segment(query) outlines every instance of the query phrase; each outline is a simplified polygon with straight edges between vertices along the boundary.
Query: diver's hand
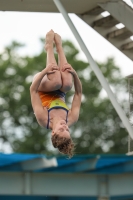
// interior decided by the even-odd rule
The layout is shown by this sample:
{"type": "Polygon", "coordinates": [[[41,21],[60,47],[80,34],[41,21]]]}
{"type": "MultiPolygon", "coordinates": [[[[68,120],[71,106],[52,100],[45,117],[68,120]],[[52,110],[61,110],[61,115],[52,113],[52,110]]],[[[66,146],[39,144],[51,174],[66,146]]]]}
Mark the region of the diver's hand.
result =
{"type": "Polygon", "coordinates": [[[46,73],[48,74],[52,74],[56,72],[58,69],[59,71],[59,67],[55,64],[53,63],[48,65],[47,65],[45,69],[46,73]]]}
{"type": "Polygon", "coordinates": [[[76,72],[70,64],[66,63],[63,67],[62,71],[65,72],[63,71],[68,71],[70,73],[74,76],[76,73],[76,72]]]}

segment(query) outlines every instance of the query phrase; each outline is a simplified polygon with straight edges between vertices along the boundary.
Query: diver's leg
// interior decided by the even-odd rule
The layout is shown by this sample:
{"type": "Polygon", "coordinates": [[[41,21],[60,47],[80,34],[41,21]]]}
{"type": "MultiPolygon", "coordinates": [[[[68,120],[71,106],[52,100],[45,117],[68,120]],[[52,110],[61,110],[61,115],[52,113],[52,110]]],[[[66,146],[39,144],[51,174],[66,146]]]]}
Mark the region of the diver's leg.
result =
{"type": "Polygon", "coordinates": [[[60,69],[62,82],[62,88],[61,86],[60,90],[66,93],[67,92],[72,88],[73,83],[73,79],[72,75],[67,71],[68,70],[62,71],[64,67],[65,68],[67,69],[67,67],[68,63],[62,46],[62,43],[60,35],[59,36],[56,32],[54,35],[54,37],[56,48],[58,55],[58,64],[60,69]]]}
{"type": "MultiPolygon", "coordinates": [[[[58,69],[55,73],[51,74],[49,74],[45,75],[41,82],[39,87],[38,89],[39,91],[48,92],[54,91],[60,89],[62,85],[61,74],[59,70],[58,69]]],[[[47,52],[47,57],[46,68],[47,66],[47,65],[52,64],[53,66],[57,66],[56,60],[55,60],[53,48],[54,36],[54,31],[52,30],[48,32],[46,36],[45,48],[47,52]]],[[[36,77],[38,75],[37,73],[36,77]]]]}

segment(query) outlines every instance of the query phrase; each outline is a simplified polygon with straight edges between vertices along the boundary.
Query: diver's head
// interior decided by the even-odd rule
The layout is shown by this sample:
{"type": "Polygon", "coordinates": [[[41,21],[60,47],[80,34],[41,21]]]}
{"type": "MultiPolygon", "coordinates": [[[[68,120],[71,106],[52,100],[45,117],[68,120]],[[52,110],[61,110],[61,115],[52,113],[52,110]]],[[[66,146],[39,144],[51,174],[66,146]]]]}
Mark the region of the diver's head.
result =
{"type": "Polygon", "coordinates": [[[66,154],[70,157],[69,158],[73,156],[74,146],[74,144],[70,136],[70,134],[68,126],[64,120],[60,120],[56,125],[52,131],[52,138],[51,138],[53,146],[58,149],[61,153],[66,154]]]}

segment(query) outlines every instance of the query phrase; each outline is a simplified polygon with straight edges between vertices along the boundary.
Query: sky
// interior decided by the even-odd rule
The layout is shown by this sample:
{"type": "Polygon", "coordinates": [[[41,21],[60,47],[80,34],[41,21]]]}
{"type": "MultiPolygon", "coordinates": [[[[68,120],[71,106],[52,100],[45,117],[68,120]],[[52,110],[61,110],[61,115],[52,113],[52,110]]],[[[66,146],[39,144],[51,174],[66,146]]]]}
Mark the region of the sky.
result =
{"type": "MultiPolygon", "coordinates": [[[[47,32],[52,29],[59,34],[60,34],[63,40],[71,40],[80,51],[80,58],[87,61],[86,57],[81,50],[75,38],[67,24],[61,14],[49,13],[35,13],[13,12],[4,12],[0,11],[0,53],[2,52],[5,46],[9,45],[12,41],[16,41],[25,44],[25,46],[19,53],[22,55],[34,55],[39,53],[42,48],[39,38],[44,38],[47,32]]],[[[123,79],[128,75],[133,74],[133,62],[99,34],[74,14],[69,14],[70,18],[77,29],[88,49],[94,59],[99,62],[103,62],[109,57],[114,57],[116,64],[120,67],[122,74],[123,79]]],[[[10,147],[5,145],[5,152],[10,153],[11,151],[10,147]]],[[[125,1],[131,5],[133,5],[130,0],[125,1]]]]}
{"type": "MultiPolygon", "coordinates": [[[[0,11],[0,23],[1,27],[0,40],[0,53],[5,46],[10,44],[13,40],[22,43],[26,45],[19,53],[23,55],[34,55],[40,52],[42,46],[38,38],[44,38],[47,32],[52,29],[56,32],[61,35],[62,39],[67,39],[71,40],[80,51],[80,57],[87,61],[86,57],[81,50],[76,40],[66,22],[61,14],[49,13],[35,13],[13,12],[4,12],[0,11]]],[[[116,64],[120,67],[122,74],[123,78],[128,75],[132,74],[133,68],[133,62],[126,56],[110,43],[94,30],[84,22],[80,18],[73,14],[69,15],[74,24],[92,56],[96,61],[104,62],[108,57],[114,57],[116,64]]],[[[130,0],[126,0],[131,6],[132,4],[130,0]]]]}

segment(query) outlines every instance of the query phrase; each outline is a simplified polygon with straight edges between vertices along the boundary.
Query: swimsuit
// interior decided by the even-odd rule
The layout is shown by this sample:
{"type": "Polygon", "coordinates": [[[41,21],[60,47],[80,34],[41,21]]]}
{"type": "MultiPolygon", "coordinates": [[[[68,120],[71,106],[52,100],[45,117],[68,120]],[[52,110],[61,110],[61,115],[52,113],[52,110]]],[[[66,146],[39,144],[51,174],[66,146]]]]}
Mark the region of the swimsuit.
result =
{"type": "Polygon", "coordinates": [[[41,92],[39,91],[38,93],[40,97],[42,104],[42,106],[47,108],[48,110],[48,118],[47,129],[49,129],[49,120],[50,122],[49,116],[49,112],[53,109],[58,109],[60,108],[66,111],[67,113],[66,118],[66,122],[67,124],[67,120],[69,108],[67,106],[65,102],[65,93],[59,90],[55,90],[57,91],[49,92],[41,92]]]}

